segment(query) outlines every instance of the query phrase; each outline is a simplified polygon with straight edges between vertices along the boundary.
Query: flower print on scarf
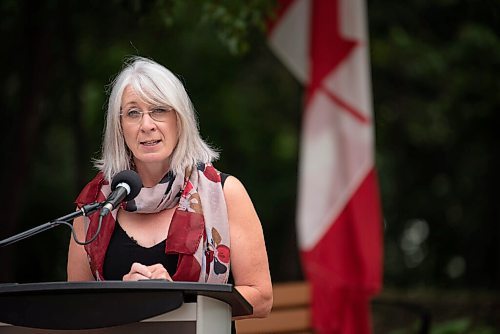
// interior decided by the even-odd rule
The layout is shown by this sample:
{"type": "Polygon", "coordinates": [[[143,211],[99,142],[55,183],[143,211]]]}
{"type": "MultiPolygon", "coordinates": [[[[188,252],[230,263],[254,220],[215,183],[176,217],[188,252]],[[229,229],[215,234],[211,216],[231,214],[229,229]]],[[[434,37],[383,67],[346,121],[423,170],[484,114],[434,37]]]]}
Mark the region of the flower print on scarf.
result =
{"type": "Polygon", "coordinates": [[[230,259],[230,250],[228,246],[222,244],[222,238],[220,234],[215,227],[211,229],[212,237],[209,243],[206,252],[208,268],[213,260],[213,267],[214,271],[217,275],[226,273],[228,269],[227,265],[230,259]]]}
{"type": "Polygon", "coordinates": [[[199,166],[199,168],[201,167],[204,175],[207,179],[211,181],[216,183],[220,183],[221,181],[220,173],[210,164],[205,164],[203,167],[199,166]]]}
{"type": "Polygon", "coordinates": [[[179,204],[178,209],[182,211],[186,211],[195,213],[204,214],[201,206],[201,200],[199,194],[195,191],[193,186],[191,182],[188,180],[186,186],[179,200],[179,204]]]}
{"type": "Polygon", "coordinates": [[[214,260],[214,253],[212,245],[209,243],[206,250],[205,249],[206,264],[205,271],[206,273],[205,278],[205,282],[207,282],[210,272],[211,265],[214,260]]]}
{"type": "Polygon", "coordinates": [[[202,208],[200,203],[200,199],[199,194],[195,193],[196,194],[188,195],[188,197],[182,196],[179,200],[179,204],[178,209],[182,211],[185,211],[202,214],[202,208]]]}
{"type": "Polygon", "coordinates": [[[226,245],[220,244],[219,244],[216,249],[217,251],[217,256],[220,261],[227,264],[228,262],[229,264],[230,256],[230,249],[226,245]]]}

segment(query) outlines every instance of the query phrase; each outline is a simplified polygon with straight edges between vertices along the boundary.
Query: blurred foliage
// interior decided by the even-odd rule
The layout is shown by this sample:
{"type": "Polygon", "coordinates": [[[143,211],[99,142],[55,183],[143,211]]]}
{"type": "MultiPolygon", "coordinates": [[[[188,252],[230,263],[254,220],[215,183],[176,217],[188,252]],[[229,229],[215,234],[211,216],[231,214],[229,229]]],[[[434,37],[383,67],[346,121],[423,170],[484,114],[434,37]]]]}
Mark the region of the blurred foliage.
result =
{"type": "Polygon", "coordinates": [[[386,245],[385,279],[388,284],[453,287],[466,286],[498,288],[500,280],[500,217],[497,201],[500,185],[497,173],[500,167],[497,146],[499,142],[500,106],[500,82],[497,77],[500,72],[500,4],[494,1],[466,1],[446,0],[429,2],[415,0],[406,2],[388,1],[369,2],[372,69],[377,140],[377,159],[384,208],[386,245]]]}
{"type": "Polygon", "coordinates": [[[493,334],[498,333],[494,328],[487,326],[480,325],[476,325],[472,324],[471,320],[467,318],[462,318],[440,323],[435,325],[430,334],[459,334],[463,333],[476,334],[493,334]]]}
{"type": "MultiPolygon", "coordinates": [[[[464,318],[457,319],[448,321],[441,323],[434,324],[429,334],[465,334],[463,333],[472,334],[496,334],[498,333],[495,328],[491,327],[492,326],[478,324],[474,325],[471,323],[470,319],[464,318]]],[[[421,333],[417,323],[409,328],[403,328],[395,330],[389,332],[389,334],[416,334],[421,333]]]]}
{"type": "MultiPolygon", "coordinates": [[[[461,318],[452,320],[435,324],[434,324],[429,334],[465,334],[463,333],[472,334],[494,334],[498,333],[494,328],[487,325],[477,324],[473,324],[471,320],[467,318],[461,318]]],[[[401,328],[396,330],[392,330],[387,334],[416,334],[421,333],[418,322],[414,324],[414,325],[408,328],[401,328]]]]}
{"type": "Polygon", "coordinates": [[[219,38],[233,54],[240,54],[248,51],[250,46],[249,41],[249,36],[250,28],[258,28],[263,32],[265,32],[267,20],[272,17],[276,5],[276,1],[262,0],[252,0],[246,1],[244,5],[238,2],[230,0],[205,2],[204,1],[203,8],[202,22],[210,22],[216,26],[217,34],[219,38]]]}
{"type": "MultiPolygon", "coordinates": [[[[295,208],[298,153],[303,90],[267,47],[264,30],[274,2],[260,0],[242,2],[228,1],[135,0],[89,1],[85,2],[50,0],[39,2],[5,0],[0,3],[0,33],[4,41],[0,77],[3,124],[1,176],[5,191],[0,200],[7,209],[0,230],[0,239],[73,211],[73,200],[83,186],[95,173],[90,160],[99,153],[103,125],[107,86],[128,55],[151,57],[180,75],[197,110],[202,136],[223,152],[216,167],[241,179],[252,197],[264,227],[273,279],[277,281],[302,279],[295,237],[295,208]]],[[[499,289],[500,278],[500,215],[497,203],[500,164],[497,152],[500,102],[500,37],[500,11],[498,1],[447,0],[427,1],[368,1],[373,90],[377,140],[376,155],[385,217],[385,286],[499,289]]],[[[22,282],[64,280],[68,231],[62,227],[0,250],[3,280],[22,282]]]]}

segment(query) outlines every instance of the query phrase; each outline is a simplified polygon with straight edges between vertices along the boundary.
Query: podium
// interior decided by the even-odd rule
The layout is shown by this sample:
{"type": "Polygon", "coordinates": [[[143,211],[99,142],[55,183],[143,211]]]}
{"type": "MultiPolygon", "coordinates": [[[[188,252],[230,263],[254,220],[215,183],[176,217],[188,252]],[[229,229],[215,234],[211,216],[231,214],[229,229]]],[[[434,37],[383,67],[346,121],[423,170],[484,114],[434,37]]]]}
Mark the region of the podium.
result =
{"type": "Polygon", "coordinates": [[[252,307],[231,284],[208,284],[188,282],[170,282],[162,280],[147,280],[133,282],[113,281],[91,282],[58,282],[19,284],[0,284],[0,332],[12,334],[53,333],[89,333],[93,334],[136,333],[146,334],[153,333],[194,333],[198,334],[217,333],[231,333],[231,317],[253,314],[252,307]]]}

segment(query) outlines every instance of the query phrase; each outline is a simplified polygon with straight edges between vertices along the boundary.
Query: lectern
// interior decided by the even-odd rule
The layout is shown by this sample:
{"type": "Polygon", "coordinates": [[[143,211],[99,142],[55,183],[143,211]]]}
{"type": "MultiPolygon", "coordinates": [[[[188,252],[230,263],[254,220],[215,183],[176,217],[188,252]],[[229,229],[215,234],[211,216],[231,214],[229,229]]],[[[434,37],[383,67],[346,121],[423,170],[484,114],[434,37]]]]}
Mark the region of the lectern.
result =
{"type": "Polygon", "coordinates": [[[189,333],[204,334],[211,333],[222,334],[231,332],[231,317],[252,314],[252,307],[231,284],[208,284],[185,282],[171,282],[160,280],[146,280],[134,282],[113,281],[95,282],[60,282],[17,284],[0,284],[0,332],[16,334],[49,333],[80,333],[84,332],[93,334],[136,333],[146,334],[153,333],[189,333]]]}

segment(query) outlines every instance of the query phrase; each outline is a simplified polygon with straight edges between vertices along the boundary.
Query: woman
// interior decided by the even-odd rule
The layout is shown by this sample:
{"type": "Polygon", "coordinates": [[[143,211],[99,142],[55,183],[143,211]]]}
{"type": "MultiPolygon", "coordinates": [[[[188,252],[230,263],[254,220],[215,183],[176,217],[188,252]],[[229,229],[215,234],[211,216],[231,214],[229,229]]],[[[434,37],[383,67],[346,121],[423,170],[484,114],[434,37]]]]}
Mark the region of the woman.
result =
{"type": "Polygon", "coordinates": [[[164,67],[150,60],[138,57],[129,61],[114,81],[109,99],[102,157],[95,165],[101,171],[82,191],[76,201],[78,206],[105,199],[110,192],[109,182],[121,170],[134,169],[139,175],[144,186],[137,198],[122,205],[104,218],[99,232],[97,214],[75,219],[74,228],[79,238],[89,240],[98,232],[96,240],[84,246],[72,239],[69,246],[67,270],[69,281],[162,279],[178,281],[195,281],[213,283],[233,282],[237,290],[253,305],[253,317],[265,317],[270,311],[272,304],[272,289],[267,257],[261,224],[251,201],[242,183],[234,177],[219,172],[210,164],[219,155],[201,139],[191,102],[183,86],[176,76],[164,67]]]}

